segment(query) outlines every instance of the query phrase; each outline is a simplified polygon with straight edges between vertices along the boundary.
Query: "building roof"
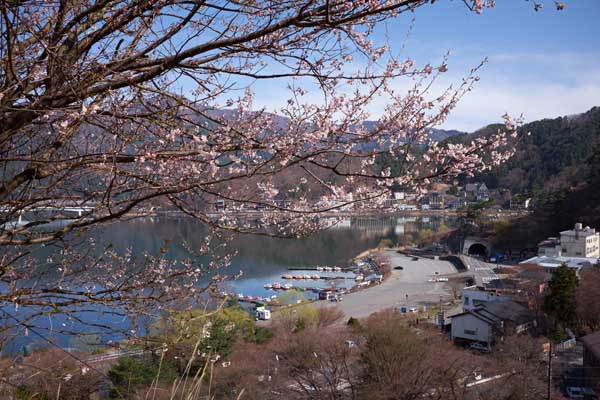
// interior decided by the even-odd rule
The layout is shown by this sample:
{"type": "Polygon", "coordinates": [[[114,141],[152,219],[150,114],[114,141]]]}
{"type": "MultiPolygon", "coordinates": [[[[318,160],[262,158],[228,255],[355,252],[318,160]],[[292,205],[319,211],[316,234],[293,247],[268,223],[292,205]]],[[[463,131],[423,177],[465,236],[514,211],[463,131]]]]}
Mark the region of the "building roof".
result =
{"type": "Polygon", "coordinates": [[[589,267],[594,265],[600,262],[600,258],[590,257],[587,258],[583,257],[575,257],[559,256],[555,257],[541,256],[537,256],[526,260],[519,263],[522,264],[533,264],[541,266],[547,268],[557,268],[561,265],[564,264],[572,268],[578,268],[589,267]]]}
{"type": "Polygon", "coordinates": [[[514,279],[506,278],[500,278],[498,279],[493,279],[489,281],[486,285],[486,288],[510,290],[518,290],[519,288],[519,281],[514,279]]]}
{"type": "Polygon", "coordinates": [[[512,322],[516,325],[522,325],[535,319],[534,313],[530,310],[513,301],[507,300],[509,301],[494,301],[488,302],[472,310],[461,313],[451,316],[453,318],[464,316],[469,314],[499,329],[501,322],[509,321],[512,322]]]}
{"type": "Polygon", "coordinates": [[[532,321],[535,317],[534,313],[527,308],[513,301],[505,301],[501,302],[489,302],[480,309],[475,309],[483,314],[490,314],[503,321],[510,321],[518,325],[520,325],[532,321]]]}
{"type": "Polygon", "coordinates": [[[577,232],[572,230],[568,231],[564,231],[560,232],[561,236],[572,236],[583,237],[583,238],[591,236],[595,236],[597,233],[594,228],[594,230],[592,231],[588,231],[584,230],[580,231],[577,232]]]}
{"type": "Polygon", "coordinates": [[[584,237],[595,235],[597,234],[596,230],[592,228],[588,227],[584,227],[586,228],[579,229],[575,229],[563,231],[560,232],[561,237],[563,235],[576,236],[576,235],[584,237]]]}
{"type": "Polygon", "coordinates": [[[488,189],[485,183],[467,183],[464,190],[467,192],[488,192],[488,189]]]}
{"type": "Polygon", "coordinates": [[[542,283],[550,280],[552,275],[548,272],[542,267],[537,265],[523,265],[520,271],[516,274],[517,279],[532,281],[542,283]]]}
{"type": "Polygon", "coordinates": [[[584,336],[581,340],[585,348],[593,354],[595,358],[600,360],[600,331],[598,331],[584,336]]]}
{"type": "Polygon", "coordinates": [[[549,238],[543,241],[538,244],[538,247],[543,247],[554,248],[555,246],[560,244],[560,240],[557,238],[553,237],[549,237],[549,238]]]}

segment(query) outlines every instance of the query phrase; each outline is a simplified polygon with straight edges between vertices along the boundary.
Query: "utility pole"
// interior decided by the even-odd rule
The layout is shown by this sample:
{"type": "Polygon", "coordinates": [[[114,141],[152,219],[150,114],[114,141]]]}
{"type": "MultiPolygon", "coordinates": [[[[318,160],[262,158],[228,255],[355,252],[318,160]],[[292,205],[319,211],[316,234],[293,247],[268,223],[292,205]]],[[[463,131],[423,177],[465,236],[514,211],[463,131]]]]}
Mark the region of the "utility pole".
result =
{"type": "Polygon", "coordinates": [[[548,366],[547,387],[547,400],[551,400],[551,396],[552,376],[552,341],[549,341],[548,362],[548,366]]]}

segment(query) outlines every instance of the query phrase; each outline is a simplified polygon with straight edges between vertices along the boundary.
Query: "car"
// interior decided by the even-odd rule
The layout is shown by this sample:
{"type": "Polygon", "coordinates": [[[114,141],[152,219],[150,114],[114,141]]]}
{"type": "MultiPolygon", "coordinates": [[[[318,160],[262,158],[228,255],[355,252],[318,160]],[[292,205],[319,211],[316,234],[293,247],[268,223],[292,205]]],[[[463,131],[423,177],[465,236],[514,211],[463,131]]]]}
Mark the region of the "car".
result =
{"type": "Polygon", "coordinates": [[[489,345],[478,342],[475,342],[470,344],[469,348],[472,350],[478,351],[483,353],[487,353],[491,352],[491,347],[490,349],[489,345]]]}
{"type": "Polygon", "coordinates": [[[395,267],[394,268],[394,269],[398,270],[402,270],[405,269],[401,266],[397,266],[395,267]]]}
{"type": "Polygon", "coordinates": [[[412,257],[412,261],[418,261],[419,258],[417,257],[412,257]]]}
{"type": "Polygon", "coordinates": [[[448,278],[440,277],[442,278],[438,278],[438,282],[448,282],[449,280],[448,278]]]}
{"type": "Polygon", "coordinates": [[[415,307],[410,307],[409,310],[409,312],[414,313],[418,313],[418,309],[415,307]]]}
{"type": "Polygon", "coordinates": [[[598,399],[593,389],[586,387],[567,387],[566,391],[569,399],[574,400],[587,400],[598,399]]]}
{"type": "Polygon", "coordinates": [[[427,282],[435,282],[439,281],[435,278],[431,278],[427,280],[429,281],[427,282]]]}

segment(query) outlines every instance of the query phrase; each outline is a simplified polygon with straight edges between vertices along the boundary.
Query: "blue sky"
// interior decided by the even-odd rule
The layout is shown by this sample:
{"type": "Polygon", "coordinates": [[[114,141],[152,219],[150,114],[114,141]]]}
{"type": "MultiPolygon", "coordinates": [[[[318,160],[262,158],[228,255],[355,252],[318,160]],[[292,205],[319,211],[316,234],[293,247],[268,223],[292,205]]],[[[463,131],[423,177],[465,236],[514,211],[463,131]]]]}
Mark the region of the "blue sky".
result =
{"type": "MultiPolygon", "coordinates": [[[[439,61],[449,49],[452,53],[449,69],[437,88],[440,92],[447,84],[458,83],[475,66],[486,57],[490,60],[478,74],[481,78],[474,90],[464,98],[442,128],[472,131],[487,124],[501,121],[501,115],[507,112],[514,116],[523,115],[526,122],[583,112],[595,105],[600,105],[600,0],[561,0],[567,5],[563,11],[556,11],[553,0],[544,0],[545,6],[541,11],[535,12],[531,3],[524,0],[498,0],[495,8],[486,10],[480,15],[468,11],[461,0],[439,0],[436,4],[420,8],[413,14],[402,15],[380,29],[374,39],[383,41],[386,30],[392,46],[401,45],[412,17],[417,19],[403,54],[422,64],[439,61]]],[[[272,108],[286,96],[279,97],[271,84],[255,86],[258,104],[272,108]]],[[[371,112],[375,118],[382,105],[375,105],[371,112]]]]}

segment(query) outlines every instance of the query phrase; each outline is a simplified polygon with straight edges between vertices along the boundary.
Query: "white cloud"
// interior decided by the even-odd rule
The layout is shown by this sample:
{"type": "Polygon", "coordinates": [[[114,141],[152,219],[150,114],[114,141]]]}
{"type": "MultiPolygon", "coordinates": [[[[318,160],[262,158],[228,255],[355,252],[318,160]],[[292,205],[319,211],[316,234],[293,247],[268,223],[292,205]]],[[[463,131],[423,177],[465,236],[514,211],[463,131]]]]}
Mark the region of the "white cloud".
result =
{"type": "Polygon", "coordinates": [[[600,105],[600,79],[593,79],[588,82],[575,85],[553,84],[537,84],[533,82],[526,84],[503,84],[483,83],[465,97],[461,101],[446,122],[443,127],[471,131],[493,122],[501,122],[501,114],[507,113],[512,116],[518,116],[522,114],[526,122],[547,118],[551,118],[584,112],[594,106],[600,105]]]}
{"type": "MultiPolygon", "coordinates": [[[[441,128],[473,131],[491,123],[501,122],[503,113],[516,117],[522,114],[526,122],[547,118],[551,118],[584,112],[594,106],[600,106],[600,68],[599,55],[588,53],[565,52],[561,53],[515,53],[491,54],[489,62],[480,73],[481,79],[470,92],[463,97],[441,128]]],[[[478,64],[482,58],[479,50],[476,55],[464,53],[451,60],[450,71],[432,87],[430,93],[432,98],[441,93],[451,84],[458,85],[467,74],[470,68],[478,64]]],[[[285,79],[275,81],[262,81],[255,84],[257,107],[265,106],[270,110],[275,110],[284,106],[291,93],[285,88],[285,79]]],[[[377,118],[383,110],[387,101],[384,97],[379,97],[369,107],[373,119],[377,118]]],[[[410,78],[395,82],[395,92],[404,94],[411,85],[410,78]]],[[[315,88],[314,84],[304,100],[317,103],[322,102],[322,97],[315,88]]]]}

